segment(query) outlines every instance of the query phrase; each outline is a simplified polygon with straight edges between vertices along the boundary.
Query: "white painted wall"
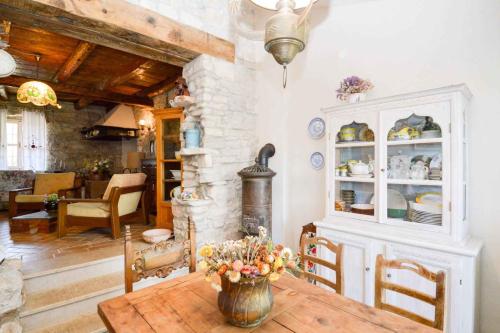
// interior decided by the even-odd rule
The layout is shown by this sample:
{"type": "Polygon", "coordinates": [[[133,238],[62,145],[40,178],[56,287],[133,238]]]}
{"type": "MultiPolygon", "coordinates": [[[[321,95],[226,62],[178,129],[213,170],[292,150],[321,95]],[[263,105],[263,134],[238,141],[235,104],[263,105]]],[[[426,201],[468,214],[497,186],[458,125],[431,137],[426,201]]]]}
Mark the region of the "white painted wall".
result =
{"type": "Polygon", "coordinates": [[[352,74],[371,79],[376,87],[369,97],[379,97],[466,82],[475,96],[468,116],[470,145],[470,194],[472,234],[485,242],[482,259],[480,324],[482,332],[497,332],[500,325],[500,207],[499,203],[500,175],[496,164],[500,162],[499,146],[500,106],[500,0],[409,0],[335,1],[321,0],[313,12],[313,27],[307,49],[297,57],[289,68],[289,81],[286,90],[281,89],[281,69],[263,49],[257,55],[257,111],[259,116],[257,132],[260,143],[271,142],[277,146],[277,156],[271,160],[271,167],[279,173],[274,182],[274,229],[276,238],[296,247],[302,225],[324,216],[325,171],[315,171],[310,167],[309,157],[313,151],[325,152],[325,140],[313,141],[307,133],[307,124],[314,116],[321,116],[320,108],[338,103],[335,99],[335,92],[341,79],[352,74]],[[493,166],[493,172],[485,172],[484,163],[493,166]]]}

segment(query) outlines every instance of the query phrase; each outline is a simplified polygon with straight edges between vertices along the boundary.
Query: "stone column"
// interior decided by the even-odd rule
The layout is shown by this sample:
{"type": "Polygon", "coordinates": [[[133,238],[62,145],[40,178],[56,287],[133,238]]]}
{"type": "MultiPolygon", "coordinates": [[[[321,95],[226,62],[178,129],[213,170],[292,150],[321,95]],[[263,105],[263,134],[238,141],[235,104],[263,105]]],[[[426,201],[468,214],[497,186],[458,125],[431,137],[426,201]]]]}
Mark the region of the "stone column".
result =
{"type": "MultiPolygon", "coordinates": [[[[185,110],[187,127],[190,122],[196,122],[202,129],[202,148],[197,151],[187,153],[183,156],[184,184],[186,190],[195,190],[209,199],[202,214],[193,209],[188,209],[179,202],[173,202],[174,225],[188,222],[185,214],[189,213],[195,224],[198,243],[213,242],[240,238],[241,214],[241,181],[237,173],[241,169],[253,163],[256,146],[255,128],[256,118],[254,111],[254,70],[237,59],[235,64],[206,55],[201,55],[184,67],[183,75],[187,80],[191,94],[196,102],[185,110]]],[[[183,230],[187,227],[176,226],[175,229],[183,230]]]]}
{"type": "Polygon", "coordinates": [[[0,266],[0,333],[17,333],[22,332],[22,327],[19,320],[19,310],[24,303],[24,296],[22,292],[23,284],[23,279],[20,271],[21,261],[17,259],[6,259],[0,266]]]}

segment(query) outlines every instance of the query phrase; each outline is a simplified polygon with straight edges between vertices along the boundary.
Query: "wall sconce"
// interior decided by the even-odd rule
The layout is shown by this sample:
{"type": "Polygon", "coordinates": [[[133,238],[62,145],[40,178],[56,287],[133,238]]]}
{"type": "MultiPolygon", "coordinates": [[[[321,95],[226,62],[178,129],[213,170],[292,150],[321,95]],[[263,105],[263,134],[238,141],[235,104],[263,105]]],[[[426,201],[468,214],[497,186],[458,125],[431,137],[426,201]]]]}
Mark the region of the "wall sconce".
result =
{"type": "Polygon", "coordinates": [[[140,134],[143,136],[145,136],[149,134],[153,129],[154,128],[150,125],[148,123],[145,119],[140,119],[138,122],[139,128],[141,132],[140,134]]]}

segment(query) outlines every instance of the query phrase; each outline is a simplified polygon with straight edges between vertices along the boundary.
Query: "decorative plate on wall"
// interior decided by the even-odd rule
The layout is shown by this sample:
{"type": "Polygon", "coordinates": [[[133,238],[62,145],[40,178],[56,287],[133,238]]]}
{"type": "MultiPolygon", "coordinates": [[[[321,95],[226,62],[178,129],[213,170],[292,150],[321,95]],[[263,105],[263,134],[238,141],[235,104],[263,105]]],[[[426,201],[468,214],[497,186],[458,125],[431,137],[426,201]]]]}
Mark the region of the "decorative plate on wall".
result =
{"type": "Polygon", "coordinates": [[[311,155],[310,160],[310,162],[313,168],[317,170],[319,170],[323,168],[324,164],[324,155],[319,152],[315,152],[311,155]]]}
{"type": "Polygon", "coordinates": [[[319,139],[323,137],[325,133],[326,126],[324,120],[318,117],[311,120],[308,127],[308,131],[311,138],[315,139],[319,139]]]}

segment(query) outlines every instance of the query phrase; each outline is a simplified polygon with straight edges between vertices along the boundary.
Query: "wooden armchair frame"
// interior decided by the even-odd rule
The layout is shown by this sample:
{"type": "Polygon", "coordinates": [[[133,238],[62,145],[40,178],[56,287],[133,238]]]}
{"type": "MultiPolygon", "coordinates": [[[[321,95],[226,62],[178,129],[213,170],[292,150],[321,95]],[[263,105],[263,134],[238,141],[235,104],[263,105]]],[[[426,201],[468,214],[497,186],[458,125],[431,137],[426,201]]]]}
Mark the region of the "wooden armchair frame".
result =
{"type": "Polygon", "coordinates": [[[125,239],[125,289],[125,293],[133,292],[133,283],[149,277],[159,277],[164,278],[171,274],[176,269],[184,267],[189,267],[190,272],[196,271],[196,257],[195,234],[194,224],[188,218],[188,238],[183,241],[167,240],[159,242],[143,250],[134,251],[131,237],[130,226],[126,224],[125,239]],[[166,251],[176,247],[181,244],[179,255],[182,259],[172,264],[157,267],[150,269],[146,269],[144,254],[158,251],[166,251]]]}
{"type": "Polygon", "coordinates": [[[324,284],[335,290],[337,294],[342,294],[343,290],[342,258],[343,246],[342,244],[335,245],[334,243],[327,239],[322,237],[316,237],[308,238],[306,234],[303,234],[301,238],[300,247],[301,264],[304,270],[302,274],[304,278],[307,278],[324,284]],[[336,255],[335,264],[320,258],[306,254],[306,247],[312,244],[316,245],[317,249],[320,246],[324,246],[336,255]],[[319,275],[306,271],[306,261],[308,261],[318,265],[324,266],[336,272],[336,279],[335,283],[319,275]]]}
{"type": "Polygon", "coordinates": [[[444,321],[445,287],[445,272],[441,271],[434,273],[430,271],[415,261],[402,259],[396,260],[385,260],[382,255],[378,255],[376,262],[375,285],[375,307],[381,309],[392,312],[405,317],[443,331],[444,321]],[[406,270],[411,271],[425,279],[436,283],[436,293],[435,297],[419,291],[411,289],[407,287],[395,284],[384,280],[384,273],[387,268],[391,269],[406,270]],[[384,302],[384,289],[393,291],[424,302],[435,306],[435,317],[433,321],[409,311],[384,302]]]}
{"type": "Polygon", "coordinates": [[[147,225],[149,223],[148,218],[149,214],[147,210],[147,206],[145,200],[145,194],[146,184],[139,185],[124,187],[112,187],[109,200],[99,199],[64,199],[59,201],[58,214],[58,237],[63,237],[66,233],[66,228],[70,226],[106,227],[111,227],[112,235],[113,239],[118,239],[121,235],[121,220],[129,218],[140,213],[147,225]],[[97,203],[104,203],[109,204],[110,210],[110,217],[95,217],[75,216],[67,215],[67,205],[71,203],[78,203],[76,202],[97,203]],[[142,192],[140,200],[140,208],[134,212],[126,215],[119,216],[118,205],[121,195],[129,193],[139,192],[140,190],[142,192]]]}
{"type": "MultiPolygon", "coordinates": [[[[20,215],[21,211],[24,212],[32,211],[43,210],[45,206],[43,202],[25,202],[19,203],[15,200],[17,195],[23,192],[30,192],[27,194],[32,194],[35,186],[35,180],[33,180],[32,188],[30,187],[15,189],[9,191],[9,218],[11,218],[20,215]]],[[[73,188],[62,189],[58,191],[58,196],[67,198],[68,192],[74,192],[76,197],[80,196],[81,192],[79,191],[82,187],[80,183],[80,185],[71,187],[73,188]]],[[[77,182],[77,178],[75,178],[75,185],[77,182]]]]}

